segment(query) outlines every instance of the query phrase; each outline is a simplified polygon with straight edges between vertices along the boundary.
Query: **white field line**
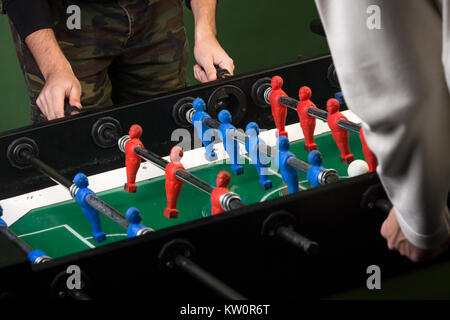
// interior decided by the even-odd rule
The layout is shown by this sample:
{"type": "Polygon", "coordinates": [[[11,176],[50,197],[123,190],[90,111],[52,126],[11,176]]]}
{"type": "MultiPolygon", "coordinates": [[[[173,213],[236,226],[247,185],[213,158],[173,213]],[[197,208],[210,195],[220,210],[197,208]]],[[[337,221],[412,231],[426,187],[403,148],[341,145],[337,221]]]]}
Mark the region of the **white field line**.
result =
{"type": "Polygon", "coordinates": [[[45,229],[38,231],[30,233],[19,235],[17,236],[21,238],[24,237],[37,234],[49,231],[55,229],[63,227],[65,227],[65,225],[60,225],[58,226],[53,227],[46,229],[45,229]]]}
{"type": "Polygon", "coordinates": [[[51,228],[45,229],[38,231],[21,235],[17,236],[21,238],[24,237],[41,233],[47,232],[51,230],[63,227],[67,229],[70,232],[77,238],[80,240],[89,247],[91,248],[95,248],[96,247],[82,237],[81,235],[68,225],[67,224],[63,224],[63,225],[56,226],[51,228]]]}
{"type": "MultiPolygon", "coordinates": [[[[127,236],[127,234],[107,234],[106,237],[116,237],[123,236],[127,236]]],[[[92,235],[91,237],[87,237],[83,239],[89,240],[92,240],[93,239],[92,235]]]]}
{"type": "Polygon", "coordinates": [[[68,225],[65,225],[66,228],[71,232],[79,239],[84,243],[91,248],[95,248],[96,247],[82,237],[81,235],[68,225]]]}

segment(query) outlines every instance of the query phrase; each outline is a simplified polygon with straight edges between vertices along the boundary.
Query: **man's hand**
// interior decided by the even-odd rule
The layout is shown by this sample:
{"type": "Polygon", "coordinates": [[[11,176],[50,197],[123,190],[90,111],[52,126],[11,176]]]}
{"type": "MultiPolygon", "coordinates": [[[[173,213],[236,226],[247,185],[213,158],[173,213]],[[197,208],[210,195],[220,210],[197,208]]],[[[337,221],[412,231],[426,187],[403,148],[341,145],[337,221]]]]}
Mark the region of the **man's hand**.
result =
{"type": "Polygon", "coordinates": [[[70,105],[81,109],[82,107],[80,102],[81,92],[81,87],[80,83],[71,70],[66,71],[60,71],[48,74],[45,85],[36,101],[37,105],[48,120],[51,120],[64,117],[64,109],[65,99],[68,98],[70,105]]]}
{"type": "Polygon", "coordinates": [[[223,69],[227,69],[230,73],[232,75],[234,71],[234,65],[233,61],[219,44],[216,37],[216,24],[215,15],[217,0],[191,0],[191,5],[195,21],[195,38],[194,55],[198,64],[194,66],[194,75],[196,79],[202,82],[212,81],[217,79],[216,68],[213,66],[216,65],[223,69]]]}
{"type": "Polygon", "coordinates": [[[29,35],[25,38],[25,42],[32,53],[45,79],[45,85],[37,99],[36,103],[48,120],[64,117],[64,101],[68,97],[70,105],[82,109],[80,101],[81,93],[81,87],[80,83],[74,74],[70,64],[59,47],[52,29],[41,29],[29,35]]]}
{"type": "Polygon", "coordinates": [[[212,81],[217,79],[217,72],[214,65],[218,66],[229,71],[232,76],[234,69],[234,62],[220,45],[215,36],[211,34],[211,35],[201,39],[197,39],[194,48],[194,55],[197,62],[193,69],[195,78],[202,82],[212,81]]]}
{"type": "Polygon", "coordinates": [[[407,240],[398,223],[395,213],[394,208],[392,208],[388,216],[384,222],[380,230],[381,234],[387,241],[388,248],[391,250],[397,250],[401,255],[405,256],[414,262],[417,262],[429,259],[439,255],[447,250],[450,242],[450,239],[440,246],[434,249],[428,250],[422,249],[417,247],[412,244],[407,240]]]}

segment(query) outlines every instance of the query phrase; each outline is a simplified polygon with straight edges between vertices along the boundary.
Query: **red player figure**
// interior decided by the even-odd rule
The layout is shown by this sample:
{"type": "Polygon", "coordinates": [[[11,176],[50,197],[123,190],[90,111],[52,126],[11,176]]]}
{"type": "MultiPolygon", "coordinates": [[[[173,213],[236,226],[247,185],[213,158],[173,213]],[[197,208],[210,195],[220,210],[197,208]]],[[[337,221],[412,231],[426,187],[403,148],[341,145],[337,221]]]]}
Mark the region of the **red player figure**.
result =
{"type": "Polygon", "coordinates": [[[339,112],[340,104],[337,99],[332,98],[327,101],[328,118],[327,119],[328,127],[329,125],[333,137],[341,153],[341,158],[342,162],[348,165],[354,160],[354,156],[350,153],[349,146],[349,135],[348,131],[338,126],[338,121],[341,119],[347,119],[343,114],[339,112]]]}
{"type": "Polygon", "coordinates": [[[214,215],[219,214],[224,212],[224,210],[221,205],[220,203],[220,199],[222,195],[227,193],[231,191],[227,188],[227,187],[231,180],[231,177],[229,173],[225,171],[221,171],[218,175],[216,181],[217,187],[213,190],[211,194],[211,198],[212,210],[211,215],[214,215]]]}
{"type": "Polygon", "coordinates": [[[130,127],[129,134],[130,139],[125,145],[125,160],[127,176],[127,182],[124,187],[124,190],[129,193],[135,193],[137,190],[137,186],[135,182],[136,176],[141,163],[141,158],[133,151],[137,147],[143,147],[143,145],[139,138],[142,136],[142,130],[141,126],[135,124],[130,127]]]}
{"type": "Polygon", "coordinates": [[[300,101],[297,106],[297,112],[299,117],[300,123],[304,136],[305,140],[304,149],[308,152],[310,152],[317,149],[317,145],[314,141],[314,132],[316,124],[316,119],[308,114],[307,110],[311,107],[317,108],[315,104],[310,100],[312,93],[311,88],[304,86],[299,89],[299,97],[300,101]]]}
{"type": "Polygon", "coordinates": [[[170,156],[170,161],[167,165],[165,169],[165,173],[166,181],[165,185],[167,202],[167,206],[164,211],[164,215],[169,219],[178,218],[177,201],[182,189],[183,181],[179,179],[176,175],[176,171],[180,169],[185,169],[180,161],[183,156],[183,150],[180,146],[175,146],[171,149],[170,156]]]}
{"type": "Polygon", "coordinates": [[[376,170],[378,163],[376,156],[368,146],[365,139],[363,131],[363,128],[361,127],[359,135],[360,135],[360,139],[362,144],[362,149],[366,159],[367,164],[369,169],[368,172],[372,172],[376,171],[376,170]]]}
{"type": "Polygon", "coordinates": [[[287,96],[285,92],[281,88],[283,84],[282,78],[278,76],[273,76],[271,82],[272,90],[269,96],[269,99],[274,120],[276,126],[278,130],[278,136],[282,135],[286,136],[288,135],[285,129],[285,124],[287,113],[287,107],[283,105],[278,101],[279,97],[283,96],[287,96]]]}

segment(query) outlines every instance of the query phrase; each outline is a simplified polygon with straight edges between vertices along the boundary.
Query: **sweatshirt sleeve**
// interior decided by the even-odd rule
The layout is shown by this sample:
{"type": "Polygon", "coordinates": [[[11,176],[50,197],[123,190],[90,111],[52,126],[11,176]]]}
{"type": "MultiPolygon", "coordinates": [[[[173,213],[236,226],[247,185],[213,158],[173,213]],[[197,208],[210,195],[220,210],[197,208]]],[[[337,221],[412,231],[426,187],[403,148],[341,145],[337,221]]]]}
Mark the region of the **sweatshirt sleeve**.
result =
{"type": "Polygon", "coordinates": [[[22,40],[32,33],[41,29],[52,28],[53,25],[50,13],[50,9],[47,0],[3,0],[3,8],[9,17],[22,40]]]}
{"type": "Polygon", "coordinates": [[[407,239],[416,247],[430,249],[438,246],[448,239],[450,218],[447,201],[450,185],[450,93],[450,37],[444,36],[450,34],[450,13],[442,11],[442,16],[432,1],[421,1],[399,0],[394,1],[374,0],[316,0],[343,93],[349,108],[362,119],[364,131],[368,145],[378,158],[379,164],[377,170],[381,181],[395,209],[398,222],[407,239]]]}

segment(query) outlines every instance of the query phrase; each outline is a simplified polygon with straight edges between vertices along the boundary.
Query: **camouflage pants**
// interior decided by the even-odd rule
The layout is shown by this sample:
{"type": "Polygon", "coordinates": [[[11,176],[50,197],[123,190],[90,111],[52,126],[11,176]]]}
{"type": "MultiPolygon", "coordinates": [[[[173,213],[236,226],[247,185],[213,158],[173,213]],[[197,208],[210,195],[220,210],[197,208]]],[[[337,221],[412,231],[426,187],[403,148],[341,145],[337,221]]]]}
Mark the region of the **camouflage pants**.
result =
{"type": "MultiPolygon", "coordinates": [[[[82,88],[81,103],[85,109],[110,106],[115,104],[145,99],[158,94],[187,86],[186,72],[188,59],[188,46],[183,18],[182,0],[117,0],[102,4],[100,1],[64,0],[49,0],[51,8],[56,38],[62,50],[69,61],[75,74],[80,81],[82,88]],[[66,12],[69,5],[78,5],[81,10],[81,29],[69,30],[66,23],[69,16],[66,12]]],[[[35,103],[44,85],[44,79],[35,61],[27,47],[20,39],[11,25],[19,59],[28,89],[32,107],[31,120],[35,123],[47,120],[35,103]]]]}

